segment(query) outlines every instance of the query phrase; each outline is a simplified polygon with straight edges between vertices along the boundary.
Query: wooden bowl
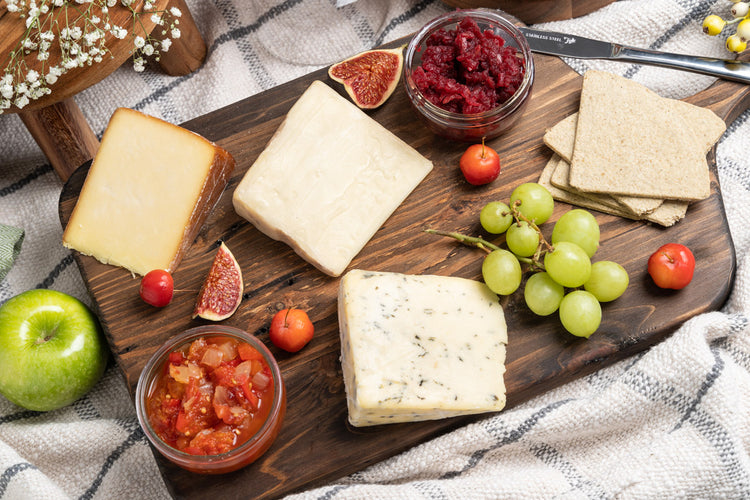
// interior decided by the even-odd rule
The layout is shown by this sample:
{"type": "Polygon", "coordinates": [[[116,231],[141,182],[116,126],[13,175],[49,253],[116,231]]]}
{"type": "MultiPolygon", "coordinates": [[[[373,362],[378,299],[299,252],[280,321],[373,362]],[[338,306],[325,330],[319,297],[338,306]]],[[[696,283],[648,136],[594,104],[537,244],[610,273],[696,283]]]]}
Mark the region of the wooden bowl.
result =
{"type": "Polygon", "coordinates": [[[518,18],[526,24],[532,24],[551,21],[569,19],[587,14],[613,2],[615,0],[442,0],[445,4],[458,8],[493,8],[500,9],[518,18]]]}

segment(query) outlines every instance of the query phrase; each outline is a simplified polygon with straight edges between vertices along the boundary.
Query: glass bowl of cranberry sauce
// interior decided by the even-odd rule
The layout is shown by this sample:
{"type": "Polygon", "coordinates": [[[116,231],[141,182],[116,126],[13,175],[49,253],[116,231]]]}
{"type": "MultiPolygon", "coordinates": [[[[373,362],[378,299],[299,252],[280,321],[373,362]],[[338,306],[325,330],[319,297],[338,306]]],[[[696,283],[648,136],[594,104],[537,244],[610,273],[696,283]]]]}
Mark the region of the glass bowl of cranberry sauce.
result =
{"type": "Polygon", "coordinates": [[[142,371],[136,390],[135,399],[138,420],[153,448],[168,460],[188,471],[205,474],[216,474],[234,471],[257,460],[274,442],[281,428],[286,408],[286,392],[279,367],[272,354],[259,339],[239,329],[227,326],[211,325],[188,329],[170,338],[152,356],[142,371]]]}
{"type": "Polygon", "coordinates": [[[515,124],[522,114],[531,93],[534,79],[534,65],[530,48],[523,34],[505,17],[495,11],[487,9],[455,10],[431,21],[415,34],[406,50],[404,66],[404,85],[412,105],[418,115],[434,133],[448,139],[470,142],[497,137],[515,124]]]}

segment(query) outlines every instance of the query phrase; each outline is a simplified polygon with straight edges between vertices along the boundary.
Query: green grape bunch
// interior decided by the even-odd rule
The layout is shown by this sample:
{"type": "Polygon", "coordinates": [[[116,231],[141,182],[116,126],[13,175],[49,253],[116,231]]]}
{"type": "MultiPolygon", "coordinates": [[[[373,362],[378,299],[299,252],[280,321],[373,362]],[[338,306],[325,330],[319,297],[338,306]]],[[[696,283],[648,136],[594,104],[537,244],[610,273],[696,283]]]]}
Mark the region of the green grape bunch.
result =
{"type": "Polygon", "coordinates": [[[464,244],[477,247],[487,252],[482,264],[482,277],[486,285],[497,295],[511,295],[521,287],[524,272],[530,273],[523,290],[524,300],[529,309],[538,316],[548,316],[557,312],[564,329],[574,335],[588,338],[599,328],[602,316],[601,303],[615,300],[625,292],[629,283],[628,272],[619,264],[612,261],[591,261],[599,246],[600,228],[594,216],[588,211],[576,208],[564,213],[554,224],[550,240],[546,240],[539,227],[550,218],[554,210],[554,201],[548,190],[538,183],[529,182],[518,186],[511,194],[509,202],[491,201],[480,210],[479,223],[486,232],[498,236],[504,233],[507,249],[485,239],[452,232],[428,229],[428,233],[451,237],[464,244]]]}
{"type": "Polygon", "coordinates": [[[747,45],[750,40],[750,2],[746,2],[737,0],[732,0],[733,5],[730,9],[731,18],[727,19],[715,14],[708,15],[703,21],[702,26],[703,32],[711,36],[716,36],[722,33],[726,27],[736,25],[735,32],[727,37],[725,43],[728,51],[739,54],[747,50],[747,45]]]}

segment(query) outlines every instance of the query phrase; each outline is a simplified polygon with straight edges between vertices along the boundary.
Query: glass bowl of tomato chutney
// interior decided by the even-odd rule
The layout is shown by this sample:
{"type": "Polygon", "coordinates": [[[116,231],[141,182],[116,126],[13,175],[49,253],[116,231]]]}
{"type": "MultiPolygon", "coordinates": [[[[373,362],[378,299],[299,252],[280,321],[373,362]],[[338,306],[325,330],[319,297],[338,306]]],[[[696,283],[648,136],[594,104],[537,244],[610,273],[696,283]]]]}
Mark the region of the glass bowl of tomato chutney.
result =
{"type": "Polygon", "coordinates": [[[497,137],[513,126],[522,115],[531,94],[534,78],[534,64],[530,48],[524,36],[511,21],[496,11],[485,9],[455,10],[432,20],[413,36],[406,50],[404,64],[404,85],[414,110],[431,131],[440,136],[457,141],[476,142],[497,137]]]}
{"type": "Polygon", "coordinates": [[[218,325],[192,328],[172,337],[154,353],[142,371],[137,385],[135,399],[137,417],[150,443],[164,457],[180,467],[195,473],[212,474],[231,472],[252,463],[267,451],[279,433],[286,410],[286,393],[279,367],[272,354],[259,339],[237,328],[218,325]]]}

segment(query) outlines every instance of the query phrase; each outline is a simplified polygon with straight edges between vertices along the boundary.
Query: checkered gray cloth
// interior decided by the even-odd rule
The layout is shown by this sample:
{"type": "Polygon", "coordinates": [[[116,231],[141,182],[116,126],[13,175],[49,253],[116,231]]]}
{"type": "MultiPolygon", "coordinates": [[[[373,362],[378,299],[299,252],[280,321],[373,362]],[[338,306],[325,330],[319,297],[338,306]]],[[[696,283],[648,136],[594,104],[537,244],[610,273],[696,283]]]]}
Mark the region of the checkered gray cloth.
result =
{"type": "MultiPolygon", "coordinates": [[[[737,278],[730,299],[722,310],[693,318],[668,339],[648,351],[496,415],[443,436],[330,485],[296,495],[298,499],[337,498],[750,498],[750,357],[748,245],[750,241],[750,113],[744,113],[730,126],[718,148],[717,159],[722,191],[737,253],[737,278]]],[[[128,64],[76,98],[95,133],[101,134],[114,108],[125,105],[178,124],[379,44],[409,34],[449,8],[437,0],[356,1],[340,8],[335,0],[187,0],[210,50],[204,66],[186,77],[167,77],[154,68],[136,74],[128,64]],[[302,44],[297,35],[303,30],[306,38],[302,44]]],[[[0,397],[0,496],[7,499],[110,498],[168,498],[168,494],[138,423],[125,384],[112,366],[92,392],[71,406],[45,414],[26,411],[0,397]]],[[[57,205],[62,185],[16,115],[1,115],[0,126],[0,223],[25,229],[22,252],[0,287],[0,303],[29,288],[53,288],[91,302],[70,252],[62,247],[57,205]]],[[[710,11],[726,13],[731,1],[651,0],[622,0],[583,18],[550,24],[545,27],[643,47],[713,56],[726,56],[721,40],[702,35],[700,21],[710,11]]],[[[710,85],[711,78],[668,70],[615,63],[569,61],[575,70],[604,69],[632,78],[669,97],[686,97],[710,85]]]]}

